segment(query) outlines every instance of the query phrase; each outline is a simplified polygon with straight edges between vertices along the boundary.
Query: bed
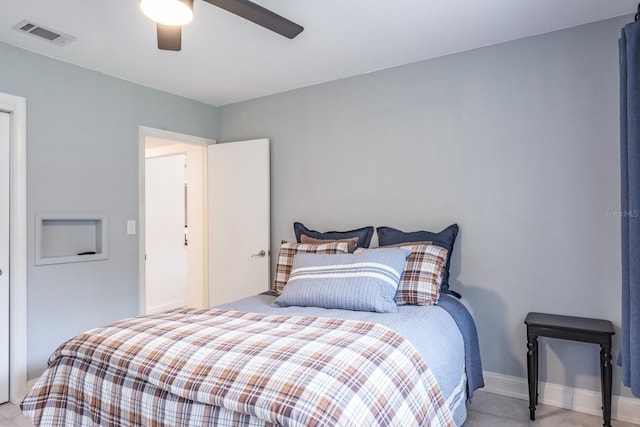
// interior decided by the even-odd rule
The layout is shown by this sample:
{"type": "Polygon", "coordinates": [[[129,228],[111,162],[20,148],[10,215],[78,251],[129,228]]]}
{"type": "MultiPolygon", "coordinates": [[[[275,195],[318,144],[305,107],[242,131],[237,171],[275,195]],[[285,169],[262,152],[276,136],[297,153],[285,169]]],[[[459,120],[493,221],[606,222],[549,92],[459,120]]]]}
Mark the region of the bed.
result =
{"type": "Polygon", "coordinates": [[[35,425],[175,426],[200,425],[243,426],[353,426],[398,425],[461,426],[466,418],[466,400],[483,384],[476,332],[470,313],[457,298],[443,293],[433,305],[396,305],[398,289],[393,289],[387,302],[381,297],[390,292],[384,281],[394,275],[397,285],[404,276],[410,249],[372,250],[360,255],[339,255],[348,248],[341,242],[337,254],[290,256],[293,266],[285,277],[286,289],[255,296],[210,309],[181,309],[155,315],[126,319],[82,334],[61,345],[49,358],[49,366],[20,406],[35,425]],[[344,282],[345,263],[327,277],[325,264],[320,268],[314,263],[328,261],[334,269],[338,259],[358,260],[358,278],[344,282]],[[357,304],[372,303],[375,309],[342,305],[354,295],[364,296],[357,304]],[[396,271],[378,260],[390,256],[397,261],[396,271]],[[300,303],[299,296],[313,296],[311,304],[300,303]],[[315,285],[321,285],[310,294],[305,286],[315,285]],[[361,273],[364,265],[379,270],[361,273]],[[321,269],[324,276],[310,280],[321,269]],[[371,286],[374,279],[383,284],[371,286]],[[372,296],[371,289],[382,292],[372,296]]]}

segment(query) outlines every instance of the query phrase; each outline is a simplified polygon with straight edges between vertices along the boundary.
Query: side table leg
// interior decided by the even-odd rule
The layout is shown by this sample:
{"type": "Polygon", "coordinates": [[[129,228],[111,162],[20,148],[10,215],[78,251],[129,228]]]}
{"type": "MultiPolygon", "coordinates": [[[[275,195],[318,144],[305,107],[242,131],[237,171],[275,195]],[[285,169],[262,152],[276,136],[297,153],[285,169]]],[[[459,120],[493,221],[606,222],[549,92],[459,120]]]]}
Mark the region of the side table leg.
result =
{"type": "Polygon", "coordinates": [[[538,404],[539,390],[538,391],[539,377],[539,354],[537,342],[536,340],[535,357],[534,363],[535,373],[535,386],[536,384],[535,391],[536,391],[535,396],[535,406],[539,405],[538,404]]]}
{"type": "Polygon", "coordinates": [[[535,410],[537,402],[538,370],[537,362],[538,358],[538,345],[536,336],[528,336],[527,349],[528,347],[527,358],[528,384],[529,392],[529,398],[530,420],[535,420],[535,410]]]}
{"type": "Polygon", "coordinates": [[[601,350],[600,354],[601,366],[602,398],[604,427],[611,427],[611,421],[612,385],[611,342],[607,345],[601,345],[601,350]]]}

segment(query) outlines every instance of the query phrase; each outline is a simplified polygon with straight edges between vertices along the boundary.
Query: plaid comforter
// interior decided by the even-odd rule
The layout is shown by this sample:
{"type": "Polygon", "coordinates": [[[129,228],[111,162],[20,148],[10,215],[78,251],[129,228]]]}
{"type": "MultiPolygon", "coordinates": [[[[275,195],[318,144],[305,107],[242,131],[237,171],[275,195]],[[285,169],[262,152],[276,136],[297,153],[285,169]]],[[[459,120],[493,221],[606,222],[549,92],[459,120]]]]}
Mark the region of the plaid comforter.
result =
{"type": "Polygon", "coordinates": [[[371,426],[409,426],[413,425],[454,426],[451,415],[433,375],[410,343],[388,328],[366,322],[310,317],[287,317],[213,309],[185,309],[157,315],[128,319],[82,334],[59,347],[50,358],[49,367],[22,403],[23,412],[37,425],[88,425],[147,426],[208,425],[371,426]]]}

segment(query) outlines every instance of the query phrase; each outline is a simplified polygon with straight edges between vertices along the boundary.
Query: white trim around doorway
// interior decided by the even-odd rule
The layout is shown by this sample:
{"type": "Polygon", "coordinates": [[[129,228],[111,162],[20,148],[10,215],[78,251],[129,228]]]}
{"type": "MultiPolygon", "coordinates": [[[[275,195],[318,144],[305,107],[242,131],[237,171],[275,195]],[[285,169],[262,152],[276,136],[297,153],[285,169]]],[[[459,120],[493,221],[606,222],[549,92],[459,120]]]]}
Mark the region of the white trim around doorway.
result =
{"type": "Polygon", "coordinates": [[[10,310],[9,393],[10,403],[19,404],[27,393],[27,299],[26,295],[27,281],[27,236],[26,185],[27,177],[26,170],[27,166],[26,155],[26,98],[0,93],[0,111],[8,112],[11,118],[10,155],[10,265],[9,291],[10,295],[10,310]]]}
{"type": "MultiPolygon", "coordinates": [[[[139,150],[138,154],[139,158],[138,169],[138,197],[139,201],[138,208],[138,219],[139,265],[139,314],[145,314],[146,308],[145,279],[145,173],[145,143],[147,137],[151,137],[188,144],[206,146],[217,143],[211,139],[159,129],[143,126],[139,126],[139,150]]],[[[209,259],[206,255],[204,259],[209,259]]]]}

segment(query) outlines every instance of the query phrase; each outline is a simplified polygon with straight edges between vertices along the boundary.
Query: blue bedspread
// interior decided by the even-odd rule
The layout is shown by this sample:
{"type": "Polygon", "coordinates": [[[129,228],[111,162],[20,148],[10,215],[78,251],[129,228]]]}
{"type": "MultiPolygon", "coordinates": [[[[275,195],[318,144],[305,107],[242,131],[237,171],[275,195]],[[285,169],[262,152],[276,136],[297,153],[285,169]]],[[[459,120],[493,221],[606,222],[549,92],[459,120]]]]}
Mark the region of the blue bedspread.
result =
{"type": "Polygon", "coordinates": [[[484,387],[484,383],[477,330],[475,323],[471,315],[465,306],[455,297],[451,295],[445,294],[440,297],[438,305],[447,311],[452,317],[456,323],[463,337],[465,352],[465,362],[467,378],[467,398],[471,399],[475,390],[484,387]]]}

